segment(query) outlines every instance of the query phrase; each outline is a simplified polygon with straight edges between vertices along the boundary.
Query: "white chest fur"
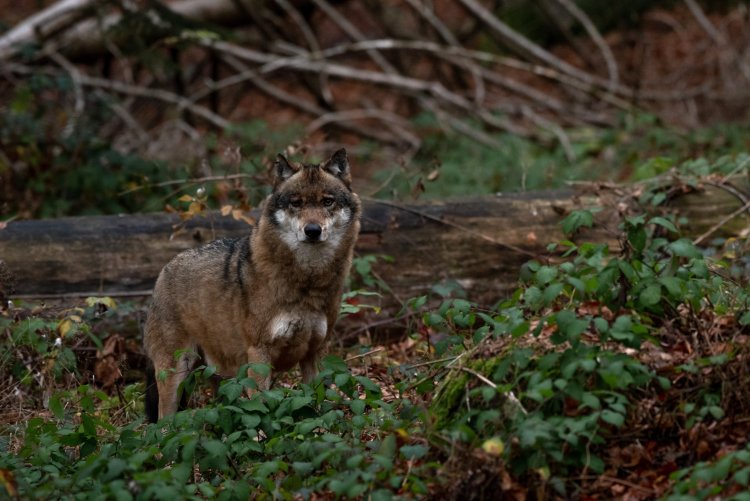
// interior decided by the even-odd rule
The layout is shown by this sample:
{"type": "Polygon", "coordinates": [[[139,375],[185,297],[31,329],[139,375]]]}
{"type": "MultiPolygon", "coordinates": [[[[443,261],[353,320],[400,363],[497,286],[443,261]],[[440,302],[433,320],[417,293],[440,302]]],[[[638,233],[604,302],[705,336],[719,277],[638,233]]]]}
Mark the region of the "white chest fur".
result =
{"type": "Polygon", "coordinates": [[[276,315],[270,323],[270,331],[272,340],[290,339],[297,336],[316,336],[323,340],[327,334],[327,319],[322,313],[302,312],[283,312],[276,315]]]}

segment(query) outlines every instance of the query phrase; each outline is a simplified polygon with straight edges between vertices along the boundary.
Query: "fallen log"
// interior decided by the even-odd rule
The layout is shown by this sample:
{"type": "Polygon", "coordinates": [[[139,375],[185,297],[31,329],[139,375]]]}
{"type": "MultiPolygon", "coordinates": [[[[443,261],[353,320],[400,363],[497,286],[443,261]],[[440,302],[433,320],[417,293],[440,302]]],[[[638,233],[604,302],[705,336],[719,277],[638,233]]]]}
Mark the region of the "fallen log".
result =
{"type": "MultiPolygon", "coordinates": [[[[577,208],[601,207],[595,226],[582,237],[590,241],[608,242],[615,248],[618,224],[624,203],[634,198],[616,190],[601,190],[591,194],[576,194],[564,191],[528,193],[404,205],[385,201],[369,200],[364,203],[361,232],[356,249],[358,255],[375,254],[391,256],[394,261],[379,260],[372,269],[388,285],[396,297],[404,299],[426,292],[442,280],[452,279],[465,288],[471,298],[489,303],[502,297],[516,287],[519,267],[531,258],[547,258],[546,245],[564,238],[559,224],[566,214],[577,208]]],[[[8,289],[13,276],[15,283],[15,297],[62,295],[149,294],[161,267],[180,251],[222,237],[244,235],[248,230],[248,224],[213,212],[184,222],[175,214],[70,217],[51,220],[13,221],[0,231],[0,265],[5,262],[6,274],[0,273],[0,290],[8,289]]],[[[690,215],[689,233],[698,236],[743,204],[722,190],[714,189],[681,197],[679,212],[690,215]]],[[[746,227],[747,216],[743,215],[734,222],[746,227]]]]}

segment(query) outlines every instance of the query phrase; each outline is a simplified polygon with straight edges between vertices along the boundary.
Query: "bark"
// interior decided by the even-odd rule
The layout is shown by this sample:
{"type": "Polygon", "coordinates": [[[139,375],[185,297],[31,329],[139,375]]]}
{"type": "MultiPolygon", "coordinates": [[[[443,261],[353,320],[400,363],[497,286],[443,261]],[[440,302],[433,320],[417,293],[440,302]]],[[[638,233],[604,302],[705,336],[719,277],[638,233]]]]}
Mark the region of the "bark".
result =
{"type": "MultiPolygon", "coordinates": [[[[605,207],[597,216],[598,224],[578,239],[608,243],[615,249],[619,211],[629,197],[607,190],[599,194],[575,195],[569,192],[527,193],[441,202],[400,205],[388,202],[366,201],[362,220],[362,229],[356,250],[359,255],[378,254],[392,256],[393,262],[379,261],[373,269],[391,288],[395,296],[404,300],[426,292],[443,279],[454,279],[465,288],[471,298],[489,303],[501,298],[516,287],[519,268],[526,260],[547,258],[546,245],[564,239],[559,223],[570,210],[585,207],[605,207]]],[[[174,235],[174,226],[180,222],[175,214],[76,217],[46,220],[12,222],[0,231],[0,258],[14,278],[16,295],[98,294],[149,293],[162,266],[180,251],[221,237],[246,235],[248,224],[212,212],[209,216],[191,219],[174,235]]],[[[678,201],[680,214],[688,215],[691,223],[687,230],[691,235],[701,235],[742,204],[722,190],[714,189],[700,194],[684,196],[678,201]]],[[[742,214],[723,229],[732,233],[746,226],[747,216],[742,214]]]]}

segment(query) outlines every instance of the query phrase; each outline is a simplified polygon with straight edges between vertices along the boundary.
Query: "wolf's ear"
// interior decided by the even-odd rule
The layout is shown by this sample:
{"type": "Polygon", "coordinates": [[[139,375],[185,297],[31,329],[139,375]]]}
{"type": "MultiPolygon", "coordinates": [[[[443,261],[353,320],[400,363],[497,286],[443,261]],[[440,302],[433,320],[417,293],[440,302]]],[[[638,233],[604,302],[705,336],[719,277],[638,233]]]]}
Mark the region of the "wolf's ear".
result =
{"type": "Polygon", "coordinates": [[[351,177],[349,164],[346,152],[346,150],[342,148],[334,153],[329,160],[326,161],[322,166],[323,169],[333,175],[339,178],[348,186],[351,184],[351,177]]]}
{"type": "Polygon", "coordinates": [[[299,166],[291,164],[284,155],[278,154],[276,159],[274,163],[274,170],[276,178],[275,183],[277,184],[289,178],[299,170],[299,166]]]}

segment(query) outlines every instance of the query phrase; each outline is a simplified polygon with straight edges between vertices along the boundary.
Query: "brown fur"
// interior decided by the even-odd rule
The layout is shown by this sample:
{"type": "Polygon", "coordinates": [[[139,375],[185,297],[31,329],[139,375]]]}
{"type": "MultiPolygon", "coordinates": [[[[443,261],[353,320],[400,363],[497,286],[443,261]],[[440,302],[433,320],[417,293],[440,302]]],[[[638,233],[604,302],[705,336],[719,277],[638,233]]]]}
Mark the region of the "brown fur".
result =
{"type": "MultiPolygon", "coordinates": [[[[359,228],[360,202],[352,190],[346,151],[340,150],[322,165],[303,165],[291,163],[280,155],[275,165],[276,175],[273,193],[265,200],[261,217],[249,236],[235,240],[222,240],[178,254],[162,271],[155,286],[152,306],[145,326],[144,343],[157,377],[159,419],[176,411],[178,402],[177,389],[191,368],[197,352],[201,351],[222,376],[234,376],[244,363],[267,363],[276,371],[287,371],[299,363],[305,383],[311,381],[317,373],[317,364],[324,353],[338,314],[345,277],[349,269],[359,228]]],[[[249,370],[259,389],[269,388],[270,376],[262,377],[249,370]]]]}

